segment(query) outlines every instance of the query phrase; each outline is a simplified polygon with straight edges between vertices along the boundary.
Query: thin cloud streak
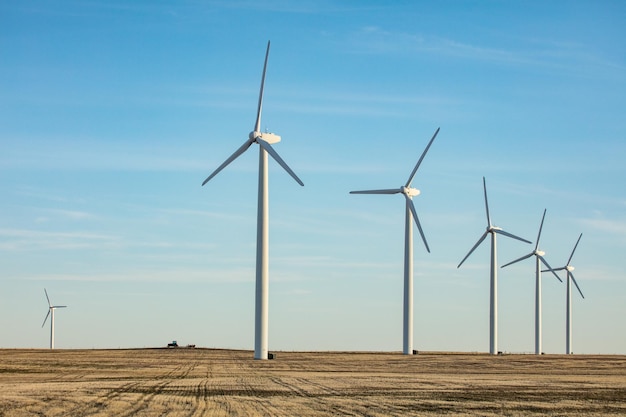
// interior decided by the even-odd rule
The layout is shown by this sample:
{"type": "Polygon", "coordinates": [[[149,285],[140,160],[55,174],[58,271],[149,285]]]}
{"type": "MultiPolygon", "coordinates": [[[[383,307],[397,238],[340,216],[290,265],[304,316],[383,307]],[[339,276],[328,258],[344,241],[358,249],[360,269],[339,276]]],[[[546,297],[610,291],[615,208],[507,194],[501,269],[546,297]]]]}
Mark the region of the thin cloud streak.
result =
{"type": "Polygon", "coordinates": [[[515,45],[508,49],[504,49],[470,44],[443,37],[389,31],[377,26],[368,26],[362,28],[357,32],[350,34],[344,45],[353,53],[384,54],[404,54],[416,52],[421,52],[461,59],[495,63],[505,65],[543,68],[561,72],[565,70],[569,73],[597,77],[597,72],[621,72],[625,69],[620,65],[598,57],[590,52],[583,49],[584,45],[568,42],[559,42],[550,40],[527,42],[523,45],[515,45]]]}
{"type": "Polygon", "coordinates": [[[216,283],[227,283],[238,284],[252,282],[254,281],[254,272],[253,268],[237,268],[229,267],[226,269],[215,269],[211,270],[201,269],[184,269],[186,268],[163,270],[143,270],[101,273],[89,273],[79,274],[75,273],[67,274],[46,274],[25,276],[20,278],[21,279],[32,281],[60,281],[83,282],[114,282],[179,283],[207,282],[216,283]]]}

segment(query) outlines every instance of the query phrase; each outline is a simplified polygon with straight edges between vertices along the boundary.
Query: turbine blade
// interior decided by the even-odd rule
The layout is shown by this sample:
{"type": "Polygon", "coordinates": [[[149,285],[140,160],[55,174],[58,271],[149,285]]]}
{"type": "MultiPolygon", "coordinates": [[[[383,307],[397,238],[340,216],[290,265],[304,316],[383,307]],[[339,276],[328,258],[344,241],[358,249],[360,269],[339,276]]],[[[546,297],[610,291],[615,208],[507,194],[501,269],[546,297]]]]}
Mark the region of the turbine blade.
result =
{"type": "Polygon", "coordinates": [[[486,237],[489,232],[490,231],[485,231],[484,233],[477,242],[471,249],[468,253],[458,265],[457,267],[458,269],[471,254],[483,241],[486,237]]]}
{"type": "Polygon", "coordinates": [[[49,305],[50,308],[51,304],[47,293],[47,291],[44,287],[45,296],[46,294],[47,301],[49,305]]]}
{"type": "Polygon", "coordinates": [[[486,213],[488,222],[488,226],[491,227],[492,224],[491,223],[489,210],[488,203],[486,187],[486,181],[484,175],[483,177],[484,195],[485,199],[486,213]]]}
{"type": "Polygon", "coordinates": [[[301,181],[298,177],[284,161],[268,142],[258,137],[257,143],[266,151],[271,155],[273,159],[281,165],[296,181],[298,183],[302,186],[305,184],[301,181]]]}
{"type": "Polygon", "coordinates": [[[550,272],[557,271],[566,270],[566,267],[561,267],[559,268],[553,268],[549,269],[541,270],[541,272],[550,272]]]}
{"type": "Polygon", "coordinates": [[[581,233],[576,243],[568,260],[566,265],[570,265],[570,263],[575,251],[582,236],[582,233],[581,233]]]}
{"type": "Polygon", "coordinates": [[[512,234],[503,230],[497,230],[496,228],[495,232],[499,234],[501,234],[508,237],[513,238],[517,240],[523,241],[523,242],[531,244],[532,242],[512,234]]]}
{"type": "Polygon", "coordinates": [[[53,306],[50,308],[66,308],[68,307],[64,305],[61,305],[57,306],[53,306]]]}
{"type": "Polygon", "coordinates": [[[404,186],[409,187],[421,163],[430,147],[438,133],[440,129],[439,127],[438,127],[419,159],[407,181],[406,185],[404,186]]]}
{"type": "Polygon", "coordinates": [[[569,274],[571,276],[572,280],[574,283],[579,292],[583,299],[585,298],[576,281],[573,274],[570,271],[569,274]]]}
{"type": "Polygon", "coordinates": [[[510,265],[526,259],[534,255],[534,252],[532,252],[527,255],[525,255],[504,265],[501,266],[501,268],[503,268],[510,265]]]}
{"type": "Polygon", "coordinates": [[[266,53],[264,64],[260,89],[258,105],[257,114],[254,131],[260,132],[262,105],[264,89],[264,85],[267,65],[270,48],[270,41],[268,40],[267,48],[266,53]]]}
{"type": "Polygon", "coordinates": [[[541,221],[539,230],[536,242],[535,251],[537,251],[538,250],[539,242],[541,234],[544,221],[547,209],[544,209],[544,211],[543,216],[541,221]]]}
{"type": "Polygon", "coordinates": [[[242,154],[250,147],[254,140],[249,139],[239,148],[225,161],[210,175],[203,181],[202,186],[203,186],[229,164],[238,157],[242,154]]]}
{"type": "Polygon", "coordinates": [[[402,189],[397,188],[399,189],[386,189],[370,190],[354,191],[350,191],[350,194],[397,194],[402,192],[402,189]]]}
{"type": "Polygon", "coordinates": [[[42,324],[42,328],[44,326],[46,322],[48,317],[50,314],[50,309],[49,309],[45,318],[42,324]]]}
{"type": "Polygon", "coordinates": [[[538,256],[541,261],[548,269],[547,271],[552,272],[553,275],[561,282],[562,282],[561,278],[557,275],[555,271],[548,263],[543,256],[538,256]]]}
{"type": "Polygon", "coordinates": [[[424,234],[414,205],[412,199],[405,195],[405,197],[409,206],[410,210],[415,221],[422,239],[428,252],[430,253],[430,250],[424,234]]]}

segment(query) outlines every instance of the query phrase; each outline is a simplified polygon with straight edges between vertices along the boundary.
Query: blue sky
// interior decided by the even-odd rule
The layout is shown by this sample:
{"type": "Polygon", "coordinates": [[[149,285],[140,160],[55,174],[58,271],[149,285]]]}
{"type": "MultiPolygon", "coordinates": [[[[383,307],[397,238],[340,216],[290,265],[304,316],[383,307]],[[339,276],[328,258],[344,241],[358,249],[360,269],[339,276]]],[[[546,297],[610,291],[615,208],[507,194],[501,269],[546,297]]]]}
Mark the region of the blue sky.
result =
{"type": "MultiPolygon", "coordinates": [[[[212,347],[253,349],[257,174],[256,145],[202,188],[201,181],[246,140],[253,127],[266,43],[271,40],[262,127],[283,136],[275,148],[304,182],[302,188],[272,160],[270,166],[270,350],[402,350],[403,197],[350,195],[348,191],[402,186],[437,126],[440,132],[412,183],[423,192],[414,199],[432,253],[428,254],[415,233],[415,348],[421,350],[488,351],[488,244],[479,247],[460,269],[455,268],[486,227],[481,178],[487,179],[492,221],[508,231],[534,241],[544,207],[547,211],[540,247],[553,267],[564,265],[579,234],[584,233],[572,263],[585,300],[574,294],[574,352],[626,354],[626,273],[621,258],[626,252],[626,117],[626,6],[623,2],[461,1],[438,2],[330,1],[159,1],[110,2],[46,1],[5,2],[0,5],[0,266],[0,347],[48,347],[49,330],[40,326],[46,313],[45,286],[54,303],[70,306],[56,314],[56,346],[62,348],[162,346],[170,340],[212,347]]],[[[534,350],[534,263],[529,260],[499,271],[499,349],[516,353],[534,350]]],[[[565,349],[565,286],[545,274],[543,289],[544,352],[563,353],[565,349]]],[[[532,245],[501,238],[498,247],[499,265],[532,251],[532,245]]]]}

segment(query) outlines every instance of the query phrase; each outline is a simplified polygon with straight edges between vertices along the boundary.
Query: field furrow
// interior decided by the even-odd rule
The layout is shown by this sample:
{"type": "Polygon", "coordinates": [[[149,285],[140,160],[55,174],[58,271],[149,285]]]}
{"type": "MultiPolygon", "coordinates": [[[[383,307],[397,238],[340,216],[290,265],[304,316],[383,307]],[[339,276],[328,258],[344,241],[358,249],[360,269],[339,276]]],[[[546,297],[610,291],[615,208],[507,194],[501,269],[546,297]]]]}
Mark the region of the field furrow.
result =
{"type": "Polygon", "coordinates": [[[273,361],[254,361],[251,352],[210,349],[138,349],[134,350],[0,350],[0,416],[94,417],[113,416],[161,416],[184,417],[217,416],[319,416],[332,415],[372,417],[453,414],[457,415],[510,416],[541,415],[596,416],[626,415],[626,356],[509,355],[500,357],[476,354],[421,354],[409,357],[394,353],[306,353],[282,352],[273,361]]]}

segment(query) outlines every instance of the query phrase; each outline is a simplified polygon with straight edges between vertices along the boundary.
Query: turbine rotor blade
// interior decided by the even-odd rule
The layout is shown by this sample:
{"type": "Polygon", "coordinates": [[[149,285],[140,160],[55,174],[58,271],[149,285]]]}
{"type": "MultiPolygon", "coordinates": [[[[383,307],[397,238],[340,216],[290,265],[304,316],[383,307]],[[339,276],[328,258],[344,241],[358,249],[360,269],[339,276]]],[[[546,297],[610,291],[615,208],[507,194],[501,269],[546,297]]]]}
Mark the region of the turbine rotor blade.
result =
{"type": "Polygon", "coordinates": [[[542,263],[547,267],[549,272],[553,272],[551,273],[561,282],[562,282],[561,278],[557,275],[555,271],[548,263],[543,256],[538,256],[542,263]]]}
{"type": "Polygon", "coordinates": [[[408,187],[411,183],[419,167],[427,152],[432,144],[440,129],[439,127],[438,127],[419,159],[407,181],[405,186],[408,187]]]}
{"type": "Polygon", "coordinates": [[[53,306],[50,308],[67,308],[67,306],[63,305],[59,305],[61,306],[53,306]]]}
{"type": "Polygon", "coordinates": [[[576,281],[573,274],[570,271],[569,274],[571,278],[583,299],[585,298],[576,281]]]}
{"type": "Polygon", "coordinates": [[[251,145],[254,141],[253,139],[249,139],[239,148],[225,161],[210,175],[203,181],[202,186],[203,186],[229,164],[238,157],[246,151],[251,145]]]}
{"type": "Polygon", "coordinates": [[[566,267],[559,267],[561,268],[556,268],[541,270],[541,272],[552,272],[557,271],[566,270],[566,267]]]}
{"type": "Polygon", "coordinates": [[[260,89],[258,105],[256,122],[255,123],[255,131],[260,132],[262,106],[264,87],[265,78],[268,59],[270,48],[270,41],[268,41],[265,59],[260,89]]]}
{"type": "Polygon", "coordinates": [[[492,224],[491,223],[489,210],[488,203],[486,187],[486,181],[484,176],[483,175],[483,179],[484,193],[485,201],[486,213],[489,227],[491,227],[492,224]]]}
{"type": "Polygon", "coordinates": [[[570,265],[571,260],[573,257],[575,251],[582,236],[582,233],[581,233],[575,245],[569,258],[567,262],[567,265],[570,265]]]}
{"type": "Polygon", "coordinates": [[[299,178],[284,161],[268,142],[258,137],[257,143],[266,151],[271,155],[273,159],[277,162],[293,177],[296,182],[302,186],[304,186],[303,182],[299,178]]]}
{"type": "Polygon", "coordinates": [[[49,305],[50,308],[51,304],[47,293],[47,291],[44,287],[45,296],[46,294],[47,301],[49,305]]]}
{"type": "Polygon", "coordinates": [[[544,211],[543,216],[541,221],[539,230],[536,242],[535,251],[537,251],[538,250],[539,242],[541,234],[544,221],[547,209],[544,209],[544,211]]]}
{"type": "Polygon", "coordinates": [[[501,234],[508,237],[525,242],[530,244],[531,242],[527,240],[512,234],[503,230],[496,230],[498,229],[494,230],[496,233],[501,234]]]}
{"type": "Polygon", "coordinates": [[[402,189],[398,188],[396,189],[388,189],[368,190],[354,191],[350,191],[350,194],[395,194],[402,193],[402,189]]]}
{"type": "Polygon", "coordinates": [[[42,324],[42,328],[44,326],[46,322],[48,317],[50,314],[50,309],[49,309],[45,318],[42,324]]]}
{"type": "Polygon", "coordinates": [[[424,234],[414,205],[412,199],[405,195],[406,200],[417,226],[422,239],[428,252],[430,253],[430,250],[424,234]]]}
{"type": "Polygon", "coordinates": [[[458,265],[457,267],[458,269],[471,254],[483,241],[486,237],[488,235],[489,231],[485,231],[483,235],[481,236],[477,242],[471,249],[468,253],[458,265]]]}
{"type": "Polygon", "coordinates": [[[522,260],[524,260],[534,255],[534,252],[533,252],[521,257],[506,264],[501,266],[501,268],[503,268],[510,265],[518,262],[522,260]]]}

